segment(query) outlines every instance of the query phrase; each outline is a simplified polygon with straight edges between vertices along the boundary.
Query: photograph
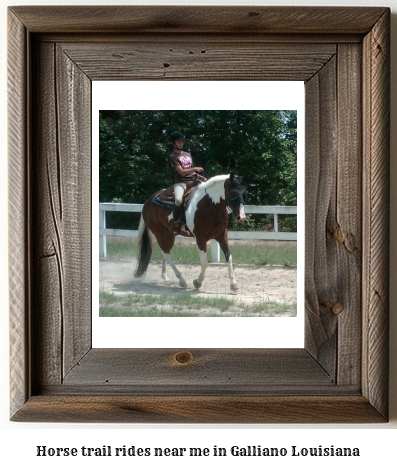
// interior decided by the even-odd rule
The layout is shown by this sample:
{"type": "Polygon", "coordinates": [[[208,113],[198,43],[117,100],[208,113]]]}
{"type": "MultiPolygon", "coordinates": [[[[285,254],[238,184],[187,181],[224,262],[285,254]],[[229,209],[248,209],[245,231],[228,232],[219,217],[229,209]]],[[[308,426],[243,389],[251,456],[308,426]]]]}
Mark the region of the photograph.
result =
{"type": "Polygon", "coordinates": [[[99,232],[92,231],[92,320],[94,345],[99,348],[170,347],[183,335],[184,341],[199,348],[283,347],[287,348],[302,347],[304,339],[304,210],[305,206],[304,121],[304,82],[260,81],[248,85],[243,81],[98,81],[93,83],[92,128],[92,219],[99,232]],[[228,336],[220,335],[226,328],[228,336]]]}
{"type": "Polygon", "coordinates": [[[100,230],[99,315],[105,317],[160,317],[197,316],[226,317],[231,316],[294,317],[297,313],[297,110],[177,110],[148,111],[136,110],[100,110],[99,115],[99,200],[102,226],[100,230]]]}

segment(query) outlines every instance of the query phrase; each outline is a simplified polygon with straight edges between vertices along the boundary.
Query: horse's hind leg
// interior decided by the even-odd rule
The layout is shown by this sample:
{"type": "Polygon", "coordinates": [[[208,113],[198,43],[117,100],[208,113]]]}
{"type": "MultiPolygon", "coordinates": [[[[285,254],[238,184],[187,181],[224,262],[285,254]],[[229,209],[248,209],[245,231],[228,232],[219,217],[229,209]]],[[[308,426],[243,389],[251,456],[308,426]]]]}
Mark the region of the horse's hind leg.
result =
{"type": "Polygon", "coordinates": [[[159,234],[156,238],[162,251],[163,258],[162,269],[162,276],[165,281],[169,280],[166,272],[168,263],[170,265],[179,281],[179,285],[183,288],[187,288],[187,284],[182,275],[175,265],[172,259],[170,252],[174,244],[175,237],[170,231],[166,230],[159,234]]]}
{"type": "Polygon", "coordinates": [[[179,281],[179,285],[183,288],[187,288],[187,284],[181,273],[179,271],[175,265],[173,261],[170,253],[167,253],[163,252],[163,260],[164,258],[163,265],[163,271],[162,276],[166,282],[168,278],[165,271],[164,272],[164,267],[166,267],[167,263],[170,265],[179,281]]]}
{"type": "Polygon", "coordinates": [[[165,281],[169,281],[169,278],[167,274],[167,261],[164,256],[164,252],[163,254],[162,267],[162,277],[164,280],[165,281]]]}
{"type": "Polygon", "coordinates": [[[230,282],[230,289],[233,291],[237,291],[239,290],[239,286],[234,275],[233,264],[232,256],[230,252],[226,234],[225,234],[221,237],[216,239],[220,246],[225,256],[228,265],[228,269],[230,282]]]}

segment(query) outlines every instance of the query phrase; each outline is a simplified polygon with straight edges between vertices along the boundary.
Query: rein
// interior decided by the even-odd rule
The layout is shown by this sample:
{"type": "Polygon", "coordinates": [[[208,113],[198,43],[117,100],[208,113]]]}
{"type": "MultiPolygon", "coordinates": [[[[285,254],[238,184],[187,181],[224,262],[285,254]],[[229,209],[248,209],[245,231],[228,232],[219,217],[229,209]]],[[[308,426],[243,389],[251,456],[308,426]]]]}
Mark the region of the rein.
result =
{"type": "Polygon", "coordinates": [[[209,180],[211,178],[205,170],[203,170],[203,174],[206,179],[209,180]]]}

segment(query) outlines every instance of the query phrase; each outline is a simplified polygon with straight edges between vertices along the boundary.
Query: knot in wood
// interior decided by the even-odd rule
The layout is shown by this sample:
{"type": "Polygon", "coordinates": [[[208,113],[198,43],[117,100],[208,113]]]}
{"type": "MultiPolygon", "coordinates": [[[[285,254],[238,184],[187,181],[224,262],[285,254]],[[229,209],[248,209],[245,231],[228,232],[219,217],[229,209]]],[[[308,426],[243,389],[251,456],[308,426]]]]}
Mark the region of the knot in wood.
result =
{"type": "Polygon", "coordinates": [[[192,362],[194,358],[192,354],[188,351],[183,351],[175,354],[174,359],[178,364],[188,364],[192,362]]]}
{"type": "Polygon", "coordinates": [[[342,313],[344,308],[342,303],[341,302],[337,302],[333,304],[331,308],[332,313],[336,316],[338,316],[342,313]]]}
{"type": "Polygon", "coordinates": [[[344,241],[345,237],[341,227],[338,225],[335,230],[333,235],[334,239],[336,239],[341,245],[344,241]]]}

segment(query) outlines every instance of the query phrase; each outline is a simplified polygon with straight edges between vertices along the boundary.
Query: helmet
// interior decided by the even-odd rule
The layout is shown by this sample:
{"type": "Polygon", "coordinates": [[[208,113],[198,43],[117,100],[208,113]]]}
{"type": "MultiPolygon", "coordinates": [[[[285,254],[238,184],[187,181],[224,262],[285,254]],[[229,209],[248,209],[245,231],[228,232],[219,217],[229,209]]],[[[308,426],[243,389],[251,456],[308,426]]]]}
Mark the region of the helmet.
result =
{"type": "Polygon", "coordinates": [[[174,131],[170,136],[170,142],[174,142],[179,139],[181,139],[185,140],[185,136],[180,132],[178,131],[174,131]]]}

